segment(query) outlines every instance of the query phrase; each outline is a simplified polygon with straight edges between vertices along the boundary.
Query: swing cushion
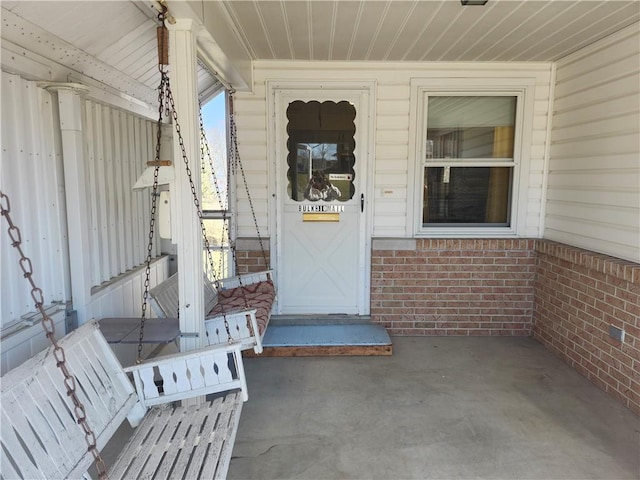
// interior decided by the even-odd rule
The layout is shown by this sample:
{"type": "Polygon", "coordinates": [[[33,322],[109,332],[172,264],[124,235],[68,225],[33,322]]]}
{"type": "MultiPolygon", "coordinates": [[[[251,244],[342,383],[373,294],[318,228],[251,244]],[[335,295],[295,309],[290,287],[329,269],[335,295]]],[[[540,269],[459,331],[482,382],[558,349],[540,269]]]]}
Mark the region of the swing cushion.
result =
{"type": "Polygon", "coordinates": [[[263,336],[268,324],[273,303],[275,299],[275,287],[271,279],[267,280],[226,290],[218,291],[217,304],[208,312],[207,317],[222,316],[222,315],[249,309],[256,309],[256,318],[260,337],[263,336]]]}

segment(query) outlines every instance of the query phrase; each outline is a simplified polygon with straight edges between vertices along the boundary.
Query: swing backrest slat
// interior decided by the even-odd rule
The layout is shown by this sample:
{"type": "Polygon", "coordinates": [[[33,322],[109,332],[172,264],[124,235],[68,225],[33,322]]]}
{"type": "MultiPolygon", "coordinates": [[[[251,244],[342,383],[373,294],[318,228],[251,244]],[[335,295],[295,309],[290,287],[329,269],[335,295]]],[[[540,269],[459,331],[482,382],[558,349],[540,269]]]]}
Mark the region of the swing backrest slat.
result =
{"type": "MultiPolygon", "coordinates": [[[[152,308],[158,317],[171,318],[177,318],[179,311],[179,301],[178,274],[176,273],[152,289],[150,291],[149,301],[152,308]]],[[[211,311],[217,303],[217,293],[214,286],[204,274],[204,298],[205,312],[211,311]]]]}
{"type": "MultiPolygon", "coordinates": [[[[3,478],[77,478],[82,476],[93,462],[93,456],[88,451],[83,429],[77,424],[71,399],[67,396],[63,376],[56,364],[56,360],[51,347],[2,376],[1,395],[1,435],[0,462],[3,478]]],[[[87,418],[95,435],[98,450],[102,449],[138,401],[138,397],[116,357],[94,322],[89,322],[58,341],[60,346],[64,349],[67,369],[76,379],[76,393],[86,410],[87,418]]]]}

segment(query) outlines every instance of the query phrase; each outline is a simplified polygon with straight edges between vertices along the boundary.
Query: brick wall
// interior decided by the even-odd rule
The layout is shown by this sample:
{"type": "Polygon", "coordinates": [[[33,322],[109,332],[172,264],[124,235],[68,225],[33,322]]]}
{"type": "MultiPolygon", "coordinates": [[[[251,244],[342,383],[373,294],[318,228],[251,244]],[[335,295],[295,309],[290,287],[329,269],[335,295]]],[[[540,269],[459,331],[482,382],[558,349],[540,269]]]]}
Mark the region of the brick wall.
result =
{"type": "Polygon", "coordinates": [[[533,306],[533,285],[535,270],[534,240],[470,239],[419,239],[415,240],[374,240],[372,255],[371,301],[371,322],[382,324],[393,335],[530,335],[533,306]]]}
{"type": "Polygon", "coordinates": [[[236,253],[238,270],[238,274],[264,271],[269,269],[270,262],[269,239],[262,239],[261,242],[257,239],[239,238],[236,243],[236,253]],[[264,248],[264,254],[262,250],[264,248]]]}
{"type": "Polygon", "coordinates": [[[611,395],[617,398],[633,411],[640,414],[640,265],[545,240],[540,240],[535,243],[538,259],[537,277],[535,282],[534,337],[559,356],[579,372],[611,395]],[[609,335],[610,324],[625,330],[625,338],[623,343],[612,339],[609,335]]]}

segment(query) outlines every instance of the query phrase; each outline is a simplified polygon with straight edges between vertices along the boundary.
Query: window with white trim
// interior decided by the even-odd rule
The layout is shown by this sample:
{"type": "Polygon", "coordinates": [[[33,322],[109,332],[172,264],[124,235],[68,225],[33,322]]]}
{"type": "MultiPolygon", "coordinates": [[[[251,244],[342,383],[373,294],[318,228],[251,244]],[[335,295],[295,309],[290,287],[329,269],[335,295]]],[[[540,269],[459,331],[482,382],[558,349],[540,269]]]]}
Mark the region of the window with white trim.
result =
{"type": "Polygon", "coordinates": [[[518,173],[519,124],[522,116],[522,91],[504,92],[457,91],[449,92],[430,92],[423,89],[419,108],[418,143],[416,151],[420,156],[418,176],[420,189],[416,198],[420,203],[418,225],[418,232],[424,234],[512,234],[514,230],[514,203],[516,196],[518,173]]]}

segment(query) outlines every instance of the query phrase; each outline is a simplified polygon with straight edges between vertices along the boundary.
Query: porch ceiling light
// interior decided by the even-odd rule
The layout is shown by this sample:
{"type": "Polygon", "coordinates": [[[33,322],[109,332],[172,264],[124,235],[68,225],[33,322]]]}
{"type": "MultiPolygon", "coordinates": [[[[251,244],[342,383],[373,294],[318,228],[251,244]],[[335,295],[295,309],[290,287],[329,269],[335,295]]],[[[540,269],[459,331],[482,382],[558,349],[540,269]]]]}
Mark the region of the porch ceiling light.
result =
{"type": "Polygon", "coordinates": [[[488,0],[461,0],[461,4],[464,6],[473,6],[473,5],[477,6],[481,6],[486,4],[488,0]]]}
{"type": "MultiPolygon", "coordinates": [[[[133,190],[140,190],[148,187],[152,187],[154,183],[154,176],[155,166],[154,162],[148,162],[145,170],[133,186],[133,190]]],[[[161,161],[158,171],[158,185],[166,185],[173,181],[175,177],[174,168],[172,165],[171,161],[161,161]]]]}

